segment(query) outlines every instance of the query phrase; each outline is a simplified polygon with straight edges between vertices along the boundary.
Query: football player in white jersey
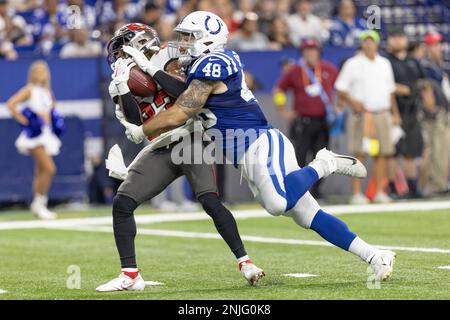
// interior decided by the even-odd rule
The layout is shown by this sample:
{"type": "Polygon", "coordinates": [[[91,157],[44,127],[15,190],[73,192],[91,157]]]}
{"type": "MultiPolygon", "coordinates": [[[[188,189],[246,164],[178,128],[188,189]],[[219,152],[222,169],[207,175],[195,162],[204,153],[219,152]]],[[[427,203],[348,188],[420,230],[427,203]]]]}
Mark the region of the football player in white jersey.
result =
{"type": "MultiPolygon", "coordinates": [[[[240,60],[238,54],[226,48],[228,30],[221,18],[210,12],[196,11],[186,16],[174,30],[179,36],[178,41],[173,44],[180,61],[187,63],[187,88],[178,98],[172,108],[159,114],[142,126],[125,123],[128,138],[138,144],[147,136],[161,133],[171,128],[184,124],[188,119],[200,115],[205,121],[206,128],[214,135],[216,143],[220,144],[233,163],[240,169],[256,199],[270,214],[290,216],[300,226],[314,230],[327,241],[358,256],[369,264],[378,280],[388,279],[392,274],[395,255],[392,251],[378,249],[368,244],[350,230],[343,221],[323,211],[308,191],[315,182],[334,173],[360,178],[366,177],[366,169],[358,160],[352,157],[339,155],[325,149],[320,150],[313,161],[306,167],[300,168],[297,163],[293,145],[281,132],[270,125],[261,110],[258,102],[246,85],[240,60]],[[237,140],[237,144],[230,143],[237,140]]],[[[153,76],[159,69],[148,61],[139,50],[125,46],[124,51],[131,56],[140,68],[153,76]]]]}
{"type": "Polygon", "coordinates": [[[14,118],[23,128],[21,133],[14,144],[21,154],[30,155],[35,159],[35,167],[33,183],[33,199],[30,208],[34,216],[38,218],[47,220],[56,218],[56,214],[47,208],[48,194],[56,169],[52,156],[58,155],[60,151],[61,143],[58,137],[63,132],[63,120],[57,113],[55,109],[55,100],[50,85],[50,72],[47,63],[43,61],[37,61],[30,65],[28,83],[7,101],[8,108],[14,118]]]}
{"type": "MultiPolygon", "coordinates": [[[[130,166],[126,167],[119,147],[115,145],[110,151],[107,161],[107,167],[110,171],[110,175],[124,181],[119,188],[113,204],[113,226],[115,239],[120,258],[122,271],[118,277],[96,288],[100,292],[131,290],[144,290],[145,284],[137,266],[134,241],[136,233],[136,226],[134,218],[134,210],[143,202],[151,199],[162,191],[173,181],[182,175],[186,176],[198,200],[207,214],[212,218],[218,231],[237,259],[239,270],[248,282],[253,286],[264,275],[264,271],[253,264],[246,252],[233,217],[229,210],[223,206],[218,197],[213,164],[176,164],[172,161],[171,151],[178,146],[178,141],[173,141],[173,136],[192,135],[194,129],[193,121],[189,120],[182,125],[161,135],[155,134],[147,137],[151,142],[137,156],[130,166]]],[[[145,123],[164,110],[169,110],[180,93],[184,90],[185,84],[180,78],[178,61],[169,57],[166,48],[160,49],[159,40],[155,30],[143,24],[133,23],[120,28],[108,45],[109,62],[114,64],[113,79],[109,88],[112,99],[117,103],[116,116],[122,123],[126,119],[138,124],[145,123]],[[132,95],[128,86],[129,73],[134,64],[131,59],[124,57],[122,49],[126,44],[146,53],[146,58],[151,57],[152,64],[157,65],[163,70],[170,71],[170,75],[162,71],[152,77],[159,83],[165,84],[163,90],[159,84],[156,93],[151,97],[140,98],[132,95]]],[[[191,144],[204,142],[192,139],[191,144]]]]}

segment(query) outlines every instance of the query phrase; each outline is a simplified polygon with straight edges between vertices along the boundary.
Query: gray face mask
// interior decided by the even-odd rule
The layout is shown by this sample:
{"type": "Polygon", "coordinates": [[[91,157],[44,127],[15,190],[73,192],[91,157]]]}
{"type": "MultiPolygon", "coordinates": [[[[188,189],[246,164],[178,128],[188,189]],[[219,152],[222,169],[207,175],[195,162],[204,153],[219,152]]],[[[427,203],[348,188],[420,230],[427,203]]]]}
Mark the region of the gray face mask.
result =
{"type": "Polygon", "coordinates": [[[194,42],[202,38],[202,32],[198,31],[190,32],[192,31],[174,30],[177,34],[177,39],[174,41],[168,41],[168,49],[169,57],[179,59],[180,65],[185,66],[189,64],[198,54],[195,49],[194,42]]]}

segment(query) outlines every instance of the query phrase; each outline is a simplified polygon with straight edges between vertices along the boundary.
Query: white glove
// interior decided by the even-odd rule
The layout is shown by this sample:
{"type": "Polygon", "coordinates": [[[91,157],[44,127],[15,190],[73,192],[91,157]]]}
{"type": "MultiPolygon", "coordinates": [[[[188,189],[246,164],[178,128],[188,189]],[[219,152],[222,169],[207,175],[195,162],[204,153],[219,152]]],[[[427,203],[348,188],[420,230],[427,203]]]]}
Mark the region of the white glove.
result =
{"type": "Polygon", "coordinates": [[[119,95],[123,95],[130,92],[127,82],[128,82],[131,68],[135,66],[135,64],[131,58],[125,59],[119,58],[114,65],[114,70],[112,76],[112,82],[116,85],[119,95]]]}
{"type": "Polygon", "coordinates": [[[143,130],[143,126],[138,126],[128,122],[125,120],[121,120],[123,121],[120,121],[125,128],[125,133],[128,139],[136,144],[138,144],[142,142],[145,138],[146,137],[143,130]]]}
{"type": "Polygon", "coordinates": [[[114,101],[114,98],[118,96],[119,96],[119,92],[116,85],[113,81],[111,81],[109,86],[108,88],[109,94],[112,100],[114,101]]]}
{"type": "Polygon", "coordinates": [[[145,55],[144,53],[130,46],[129,46],[124,45],[122,49],[127,54],[132,57],[132,58],[139,68],[153,77],[156,72],[160,70],[161,69],[151,63],[145,55]]]}
{"type": "Polygon", "coordinates": [[[121,109],[120,105],[116,104],[115,111],[115,115],[116,117],[120,122],[125,121],[126,121],[123,111],[121,109]]]}

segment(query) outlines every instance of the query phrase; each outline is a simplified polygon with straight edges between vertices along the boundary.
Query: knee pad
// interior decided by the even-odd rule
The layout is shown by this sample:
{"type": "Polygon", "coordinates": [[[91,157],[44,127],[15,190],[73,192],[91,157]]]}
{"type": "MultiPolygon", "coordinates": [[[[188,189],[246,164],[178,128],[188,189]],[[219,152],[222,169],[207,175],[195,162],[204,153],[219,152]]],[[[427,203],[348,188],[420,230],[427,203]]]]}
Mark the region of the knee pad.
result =
{"type": "Polygon", "coordinates": [[[286,216],[292,217],[296,223],[304,228],[309,229],[314,218],[317,213],[320,209],[320,205],[318,203],[311,194],[308,192],[301,197],[293,208],[284,214],[286,216]]]}
{"type": "Polygon", "coordinates": [[[286,209],[286,202],[276,198],[279,198],[277,197],[271,197],[269,198],[261,199],[260,203],[261,203],[266,210],[267,211],[272,215],[275,216],[279,216],[285,213],[286,209]]]}
{"type": "Polygon", "coordinates": [[[137,207],[137,205],[136,201],[129,197],[124,195],[118,194],[114,197],[113,204],[113,216],[117,217],[119,216],[123,216],[132,215],[134,211],[137,207]]]}

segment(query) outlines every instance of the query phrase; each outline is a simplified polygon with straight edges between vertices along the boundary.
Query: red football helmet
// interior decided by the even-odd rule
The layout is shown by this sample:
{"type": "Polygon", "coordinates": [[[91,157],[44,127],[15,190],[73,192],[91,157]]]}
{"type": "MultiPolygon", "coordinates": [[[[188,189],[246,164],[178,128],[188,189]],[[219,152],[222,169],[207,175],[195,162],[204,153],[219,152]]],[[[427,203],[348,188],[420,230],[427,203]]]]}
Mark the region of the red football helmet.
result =
{"type": "Polygon", "coordinates": [[[112,39],[107,44],[107,50],[108,54],[107,58],[110,65],[115,62],[122,52],[122,45],[128,45],[142,51],[146,54],[152,52],[158,52],[160,45],[160,40],[156,31],[156,30],[142,23],[130,23],[125,25],[116,31],[112,39]]]}

